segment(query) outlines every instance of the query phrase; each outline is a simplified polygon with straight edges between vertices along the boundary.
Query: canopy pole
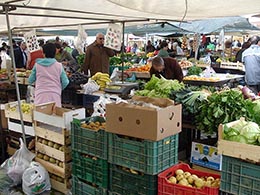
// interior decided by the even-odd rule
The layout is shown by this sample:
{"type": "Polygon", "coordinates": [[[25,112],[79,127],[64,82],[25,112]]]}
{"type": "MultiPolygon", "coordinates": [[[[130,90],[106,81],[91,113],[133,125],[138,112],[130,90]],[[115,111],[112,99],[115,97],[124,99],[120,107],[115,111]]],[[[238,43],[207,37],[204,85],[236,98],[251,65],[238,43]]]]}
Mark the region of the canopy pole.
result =
{"type": "Polygon", "coordinates": [[[123,20],[122,25],[122,44],[121,53],[122,67],[122,76],[121,74],[122,78],[122,84],[124,81],[124,53],[125,39],[125,35],[124,37],[125,31],[125,23],[123,20]]]}
{"type": "Polygon", "coordinates": [[[8,11],[9,11],[9,7],[10,6],[6,5],[4,6],[3,7],[4,12],[5,11],[7,27],[8,31],[8,36],[10,43],[11,41],[10,48],[11,56],[12,60],[14,76],[15,85],[16,89],[18,105],[18,109],[20,116],[22,131],[23,140],[25,145],[26,145],[25,131],[23,117],[21,106],[20,93],[18,84],[17,80],[16,67],[14,54],[14,50],[12,40],[12,32],[10,27],[10,23],[8,11]]]}

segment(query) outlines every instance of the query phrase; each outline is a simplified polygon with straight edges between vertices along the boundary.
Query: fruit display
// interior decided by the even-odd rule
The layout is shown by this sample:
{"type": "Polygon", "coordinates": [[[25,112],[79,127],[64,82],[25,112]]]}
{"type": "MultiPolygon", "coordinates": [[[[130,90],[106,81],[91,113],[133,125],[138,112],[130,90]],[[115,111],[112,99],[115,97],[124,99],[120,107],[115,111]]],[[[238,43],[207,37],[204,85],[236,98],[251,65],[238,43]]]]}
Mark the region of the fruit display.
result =
{"type": "Polygon", "coordinates": [[[83,128],[85,128],[93,130],[98,130],[103,129],[103,131],[106,127],[106,123],[105,122],[101,122],[97,121],[96,122],[92,122],[82,123],[81,126],[83,128]]]}
{"type": "MultiPolygon", "coordinates": [[[[33,104],[22,102],[21,105],[21,109],[24,114],[29,114],[31,113],[33,108],[33,104]]],[[[17,104],[13,106],[13,105],[10,104],[9,108],[7,109],[12,112],[17,112],[18,110],[18,106],[17,104]]]]}
{"type": "Polygon", "coordinates": [[[209,187],[220,187],[220,180],[219,178],[215,178],[211,176],[203,176],[201,177],[195,174],[193,174],[187,171],[185,171],[181,169],[177,169],[175,172],[175,174],[173,176],[169,177],[167,181],[172,184],[177,184],[189,187],[198,188],[209,187]]]}
{"type": "Polygon", "coordinates": [[[185,60],[181,60],[179,63],[179,65],[180,65],[182,69],[188,68],[193,66],[193,64],[189,61],[185,60]]]}
{"type": "Polygon", "coordinates": [[[108,82],[109,83],[111,82],[109,74],[98,72],[90,78],[95,81],[96,81],[96,82],[100,87],[101,90],[104,90],[108,82]]]}
{"type": "Polygon", "coordinates": [[[38,142],[42,144],[46,145],[55,149],[59,150],[63,152],[64,150],[64,146],[57,143],[53,142],[49,140],[48,140],[38,137],[37,139],[37,143],[38,142]]]}
{"type": "Polygon", "coordinates": [[[151,66],[149,65],[144,65],[142,66],[134,67],[127,70],[126,71],[141,72],[149,72],[151,68],[151,66]]]}
{"type": "Polygon", "coordinates": [[[146,58],[147,57],[149,58],[154,57],[154,52],[150,52],[146,54],[146,58]]]}
{"type": "Polygon", "coordinates": [[[76,73],[68,74],[67,73],[70,83],[70,84],[74,85],[78,85],[87,83],[88,81],[88,76],[84,74],[79,72],[74,72],[76,73]]]}
{"type": "Polygon", "coordinates": [[[202,77],[191,75],[192,76],[187,76],[183,78],[184,82],[185,80],[194,81],[200,81],[215,82],[220,81],[220,78],[216,77],[212,77],[206,78],[207,77],[202,77]]]}
{"type": "Polygon", "coordinates": [[[41,159],[48,162],[56,165],[62,168],[64,167],[64,162],[58,160],[45,154],[44,154],[37,152],[37,158],[41,159]]]}

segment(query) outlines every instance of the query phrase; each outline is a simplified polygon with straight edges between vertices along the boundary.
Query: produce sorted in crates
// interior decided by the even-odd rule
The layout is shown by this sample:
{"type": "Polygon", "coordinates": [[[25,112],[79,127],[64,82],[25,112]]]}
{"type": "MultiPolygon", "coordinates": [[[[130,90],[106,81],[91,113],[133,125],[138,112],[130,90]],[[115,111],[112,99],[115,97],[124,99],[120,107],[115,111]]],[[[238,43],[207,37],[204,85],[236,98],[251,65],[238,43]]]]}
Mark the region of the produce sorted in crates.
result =
{"type": "Polygon", "coordinates": [[[81,126],[83,128],[91,129],[92,130],[96,130],[94,131],[102,129],[104,130],[106,128],[106,124],[105,122],[101,122],[97,121],[96,122],[92,122],[82,123],[81,126]]]}
{"type": "Polygon", "coordinates": [[[135,68],[130,68],[127,70],[126,71],[142,72],[149,72],[151,67],[150,65],[142,65],[144,66],[133,67],[135,68]]]}
{"type": "Polygon", "coordinates": [[[183,69],[188,68],[193,66],[192,62],[185,60],[181,60],[179,63],[180,67],[183,69]]]}
{"type": "MultiPolygon", "coordinates": [[[[33,107],[33,105],[31,104],[22,102],[21,105],[21,109],[24,114],[30,114],[33,107]]],[[[15,106],[10,105],[9,110],[13,112],[18,112],[18,105],[13,105],[15,106]]]]}
{"type": "Polygon", "coordinates": [[[41,159],[48,162],[56,165],[62,168],[63,168],[63,162],[58,160],[53,157],[51,157],[45,154],[43,154],[39,152],[37,152],[37,158],[41,159]]]}
{"type": "Polygon", "coordinates": [[[167,180],[168,182],[172,184],[176,184],[188,187],[199,188],[199,189],[205,187],[219,187],[220,185],[220,179],[218,178],[215,179],[215,178],[211,176],[205,177],[198,177],[198,176],[187,171],[185,172],[181,169],[177,169],[179,170],[176,170],[174,175],[169,177],[167,180]]]}
{"type": "Polygon", "coordinates": [[[96,81],[96,82],[100,87],[101,90],[104,90],[107,85],[107,83],[110,83],[111,81],[109,75],[110,74],[98,72],[90,78],[95,81],[96,81]]]}
{"type": "Polygon", "coordinates": [[[153,74],[149,82],[146,83],[144,87],[144,90],[136,91],[136,95],[151,97],[169,98],[173,90],[174,91],[178,91],[184,88],[184,84],[183,83],[178,81],[179,80],[170,80],[163,78],[165,77],[158,78],[154,75],[153,74]]]}
{"type": "Polygon", "coordinates": [[[260,145],[260,130],[259,125],[253,122],[247,122],[243,119],[240,119],[238,123],[230,127],[229,127],[226,125],[224,125],[223,138],[226,140],[238,142],[248,144],[260,145]]]}

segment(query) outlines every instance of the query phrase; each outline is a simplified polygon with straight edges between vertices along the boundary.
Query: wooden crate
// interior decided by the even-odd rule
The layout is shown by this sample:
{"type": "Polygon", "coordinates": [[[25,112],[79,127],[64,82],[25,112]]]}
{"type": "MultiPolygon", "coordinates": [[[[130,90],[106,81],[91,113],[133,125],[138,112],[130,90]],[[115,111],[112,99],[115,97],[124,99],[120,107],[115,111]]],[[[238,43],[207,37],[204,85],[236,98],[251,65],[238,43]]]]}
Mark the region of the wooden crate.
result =
{"type": "Polygon", "coordinates": [[[62,178],[67,178],[71,177],[72,168],[72,164],[71,163],[67,163],[63,162],[63,168],[58,166],[59,165],[54,164],[44,160],[37,157],[36,156],[35,161],[40,163],[48,172],[56,175],[62,178]]]}
{"type": "Polygon", "coordinates": [[[220,67],[221,68],[227,69],[242,70],[244,71],[245,69],[244,64],[239,62],[236,63],[232,62],[221,62],[220,67]]]}
{"type": "Polygon", "coordinates": [[[17,151],[17,148],[14,148],[9,145],[7,147],[7,153],[10,157],[11,156],[17,151]]]}
{"type": "Polygon", "coordinates": [[[85,110],[84,108],[73,110],[66,109],[57,107],[55,109],[55,103],[51,102],[53,103],[42,104],[42,105],[35,106],[34,115],[34,119],[37,123],[38,122],[53,126],[69,130],[71,129],[71,123],[74,117],[75,118],[81,119],[85,118],[85,110]]]}
{"type": "MultiPolygon", "coordinates": [[[[220,124],[219,126],[218,133],[219,138],[218,139],[218,153],[227,156],[234,157],[236,158],[259,163],[260,161],[260,148],[259,146],[247,144],[236,142],[225,140],[223,138],[222,134],[224,129],[224,125],[220,124]]],[[[229,128],[230,127],[238,123],[239,121],[240,120],[236,121],[226,124],[229,128]]]]}
{"type": "MultiPolygon", "coordinates": [[[[18,120],[22,120],[20,118],[20,114],[17,107],[18,107],[18,102],[16,101],[14,102],[12,102],[5,104],[5,114],[6,118],[10,118],[18,120]],[[14,111],[9,110],[13,108],[16,108],[16,110],[14,111]]],[[[32,124],[33,120],[33,107],[32,107],[29,113],[25,113],[21,114],[23,115],[23,120],[27,122],[31,122],[32,124]]],[[[21,103],[25,103],[25,100],[21,100],[21,103]]]]}
{"type": "MultiPolygon", "coordinates": [[[[10,131],[19,132],[17,133],[22,133],[22,127],[20,121],[19,121],[16,119],[14,119],[8,118],[8,128],[10,131]]],[[[28,135],[35,136],[35,132],[34,125],[33,123],[24,121],[25,134],[28,135]]]]}
{"type": "Polygon", "coordinates": [[[70,183],[69,179],[65,180],[65,182],[63,183],[54,179],[50,178],[50,180],[52,188],[53,189],[57,191],[62,192],[64,194],[68,194],[71,188],[71,181],[70,183]]]}

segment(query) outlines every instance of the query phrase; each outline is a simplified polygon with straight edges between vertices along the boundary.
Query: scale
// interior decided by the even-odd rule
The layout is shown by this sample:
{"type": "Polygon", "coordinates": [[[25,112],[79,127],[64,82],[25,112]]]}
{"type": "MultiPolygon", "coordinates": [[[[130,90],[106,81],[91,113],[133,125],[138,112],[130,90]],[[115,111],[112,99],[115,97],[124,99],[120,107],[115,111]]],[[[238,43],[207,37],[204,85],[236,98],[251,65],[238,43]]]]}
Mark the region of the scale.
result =
{"type": "Polygon", "coordinates": [[[119,94],[123,96],[125,96],[129,94],[132,89],[139,89],[139,84],[137,83],[129,82],[125,82],[120,81],[116,82],[113,82],[107,85],[107,86],[104,90],[106,93],[119,94]]]}

